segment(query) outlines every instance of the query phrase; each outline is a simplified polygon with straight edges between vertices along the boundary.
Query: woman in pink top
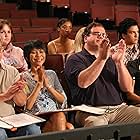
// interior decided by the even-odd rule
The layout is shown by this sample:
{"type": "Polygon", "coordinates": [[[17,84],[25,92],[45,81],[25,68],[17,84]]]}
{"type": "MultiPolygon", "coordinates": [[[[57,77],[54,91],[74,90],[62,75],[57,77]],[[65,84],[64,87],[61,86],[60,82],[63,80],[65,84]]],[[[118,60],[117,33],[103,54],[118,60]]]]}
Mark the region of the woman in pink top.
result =
{"type": "Polygon", "coordinates": [[[21,48],[13,46],[12,41],[11,43],[12,39],[12,28],[11,24],[8,20],[2,19],[0,19],[0,34],[2,42],[2,44],[4,48],[3,58],[2,59],[3,63],[10,65],[11,65],[17,68],[19,72],[20,72],[24,71],[28,69],[28,66],[24,58],[23,54],[23,50],[21,48]]]}

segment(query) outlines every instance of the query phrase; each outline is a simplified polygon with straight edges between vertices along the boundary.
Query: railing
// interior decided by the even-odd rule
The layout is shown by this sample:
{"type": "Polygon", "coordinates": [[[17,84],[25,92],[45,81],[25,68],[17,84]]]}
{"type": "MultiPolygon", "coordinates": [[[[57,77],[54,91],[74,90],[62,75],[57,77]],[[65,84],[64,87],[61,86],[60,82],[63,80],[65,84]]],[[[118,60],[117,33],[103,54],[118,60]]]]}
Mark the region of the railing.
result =
{"type": "Polygon", "coordinates": [[[119,140],[123,137],[131,136],[135,136],[139,134],[140,136],[140,123],[131,124],[114,124],[101,126],[86,128],[77,128],[73,130],[62,131],[56,132],[51,132],[42,134],[38,136],[27,136],[21,137],[11,138],[8,140],[33,140],[31,139],[38,140],[109,140],[107,139],[115,140],[119,140]]]}

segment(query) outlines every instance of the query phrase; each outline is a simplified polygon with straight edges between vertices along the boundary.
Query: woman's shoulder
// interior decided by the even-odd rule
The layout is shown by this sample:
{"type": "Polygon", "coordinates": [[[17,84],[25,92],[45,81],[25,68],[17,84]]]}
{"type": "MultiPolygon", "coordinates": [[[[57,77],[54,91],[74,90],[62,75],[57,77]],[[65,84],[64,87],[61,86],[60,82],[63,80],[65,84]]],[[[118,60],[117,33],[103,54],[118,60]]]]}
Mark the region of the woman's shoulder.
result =
{"type": "Polygon", "coordinates": [[[50,40],[52,41],[48,42],[48,46],[52,46],[53,45],[57,42],[57,39],[53,39],[55,40],[50,40]]]}
{"type": "Polygon", "coordinates": [[[23,53],[23,51],[20,47],[16,46],[13,46],[13,50],[15,53],[15,51],[19,53],[23,53]]]}
{"type": "Polygon", "coordinates": [[[48,69],[44,71],[48,74],[51,74],[56,75],[56,72],[55,71],[51,69],[48,69]]]}

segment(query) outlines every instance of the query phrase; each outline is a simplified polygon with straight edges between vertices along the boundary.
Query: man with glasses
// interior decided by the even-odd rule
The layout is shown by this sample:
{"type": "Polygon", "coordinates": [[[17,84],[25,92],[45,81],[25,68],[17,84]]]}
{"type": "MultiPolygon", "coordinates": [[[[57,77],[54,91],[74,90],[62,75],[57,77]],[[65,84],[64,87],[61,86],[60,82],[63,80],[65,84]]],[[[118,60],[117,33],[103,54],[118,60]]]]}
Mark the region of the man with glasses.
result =
{"type": "Polygon", "coordinates": [[[65,67],[65,73],[71,92],[71,104],[76,105],[80,105],[85,104],[91,106],[101,107],[106,109],[106,113],[102,115],[96,115],[89,113],[79,111],[76,113],[75,120],[78,125],[86,127],[93,126],[105,125],[109,124],[118,123],[140,122],[140,109],[134,106],[129,106],[123,101],[122,94],[128,91],[131,91],[133,87],[132,84],[132,79],[126,67],[123,62],[125,50],[126,45],[119,47],[117,51],[112,48],[109,40],[107,37],[106,32],[102,24],[93,22],[86,27],[83,34],[84,48],[81,52],[73,54],[67,61],[65,67]]]}
{"type": "MultiPolygon", "coordinates": [[[[15,114],[15,112],[14,108],[15,104],[18,106],[22,106],[26,104],[26,101],[27,97],[24,91],[25,83],[20,77],[20,75],[18,71],[15,67],[8,65],[4,64],[1,60],[2,60],[2,57],[4,50],[3,46],[2,48],[1,39],[0,42],[0,117],[3,117],[15,114]]],[[[29,135],[37,135],[41,133],[40,128],[40,127],[35,124],[33,124],[31,125],[25,126],[25,127],[9,129],[0,128],[0,140],[5,140],[10,137],[22,136],[29,135]]]]}

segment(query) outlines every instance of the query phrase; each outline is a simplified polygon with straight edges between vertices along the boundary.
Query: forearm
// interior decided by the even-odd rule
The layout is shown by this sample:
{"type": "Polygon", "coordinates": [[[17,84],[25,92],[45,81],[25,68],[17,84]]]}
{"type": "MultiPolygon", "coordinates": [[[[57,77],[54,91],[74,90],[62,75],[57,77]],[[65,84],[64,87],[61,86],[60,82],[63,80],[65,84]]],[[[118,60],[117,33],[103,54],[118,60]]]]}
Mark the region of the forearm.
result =
{"type": "Polygon", "coordinates": [[[46,87],[50,94],[54,95],[52,96],[56,99],[57,103],[58,101],[61,105],[64,101],[65,97],[60,93],[56,90],[55,90],[53,86],[50,86],[46,87]]]}
{"type": "Polygon", "coordinates": [[[124,63],[122,62],[118,63],[116,65],[118,73],[118,79],[120,87],[124,92],[128,92],[133,91],[133,80],[126,67],[124,63]]]}
{"type": "Polygon", "coordinates": [[[0,93],[0,101],[6,101],[6,100],[3,95],[3,93],[0,93]]]}
{"type": "Polygon", "coordinates": [[[26,105],[27,100],[27,96],[23,91],[19,91],[13,98],[13,100],[17,106],[22,106],[26,105]]]}
{"type": "Polygon", "coordinates": [[[106,62],[106,60],[102,60],[97,58],[88,68],[80,72],[79,76],[78,77],[78,85],[82,88],[86,88],[90,85],[97,79],[101,72],[106,62]]]}
{"type": "Polygon", "coordinates": [[[140,96],[139,96],[133,92],[128,92],[127,94],[127,98],[133,102],[133,103],[138,104],[140,103],[140,96]]]}
{"type": "Polygon", "coordinates": [[[27,101],[26,108],[29,110],[31,110],[36,100],[41,89],[41,84],[39,83],[37,83],[33,91],[29,97],[28,96],[27,101]]]}

